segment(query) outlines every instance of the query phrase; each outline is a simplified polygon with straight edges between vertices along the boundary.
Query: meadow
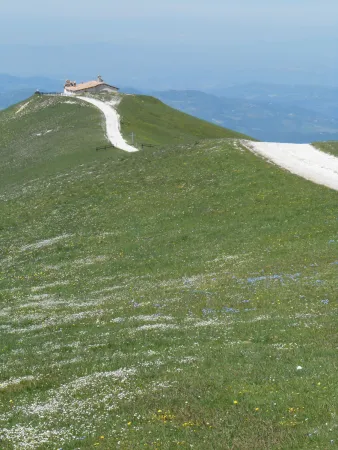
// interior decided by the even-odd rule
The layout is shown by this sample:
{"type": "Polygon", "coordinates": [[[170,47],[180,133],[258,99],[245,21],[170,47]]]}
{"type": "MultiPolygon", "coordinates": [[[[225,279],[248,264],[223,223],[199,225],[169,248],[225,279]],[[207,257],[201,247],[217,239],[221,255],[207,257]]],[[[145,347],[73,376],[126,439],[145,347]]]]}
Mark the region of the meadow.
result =
{"type": "Polygon", "coordinates": [[[19,105],[0,113],[0,449],[92,449],[242,449],[338,449],[337,388],[337,307],[338,193],[296,177],[253,155],[241,146],[238,135],[194,119],[185,127],[181,117],[171,119],[171,132],[166,128],[168,110],[156,110],[156,131],[151,124],[151,106],[145,114],[130,105],[145,99],[136,97],[122,101],[120,108],[125,136],[132,130],[154,146],[131,155],[115,149],[96,153],[95,146],[105,143],[103,119],[95,108],[80,102],[48,97],[31,99],[31,103],[17,114],[19,105]]]}

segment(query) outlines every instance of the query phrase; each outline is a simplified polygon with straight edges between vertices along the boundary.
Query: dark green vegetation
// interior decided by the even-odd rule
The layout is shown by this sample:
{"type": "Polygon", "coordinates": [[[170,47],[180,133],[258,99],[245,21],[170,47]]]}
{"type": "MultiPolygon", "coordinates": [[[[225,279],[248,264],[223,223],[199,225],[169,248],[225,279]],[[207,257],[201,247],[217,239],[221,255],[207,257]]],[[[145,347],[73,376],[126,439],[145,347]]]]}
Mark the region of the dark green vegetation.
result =
{"type": "Polygon", "coordinates": [[[195,142],[196,140],[210,138],[248,138],[247,136],[235,132],[209,123],[178,111],[170,107],[165,105],[159,100],[153,97],[145,96],[125,96],[122,101],[119,107],[122,120],[122,131],[130,143],[130,136],[133,131],[136,135],[136,139],[138,143],[159,144],[178,144],[184,142],[195,142]]]}
{"type": "MultiPolygon", "coordinates": [[[[317,449],[336,448],[338,436],[337,401],[337,215],[338,193],[298,178],[254,156],[234,141],[221,139],[200,141],[199,145],[180,143],[129,154],[117,150],[94,152],[92,146],[103,138],[100,114],[93,107],[62,103],[64,99],[34,100],[32,110],[14,120],[15,108],[0,114],[1,127],[12,132],[0,134],[1,163],[7,165],[0,178],[0,294],[1,308],[0,449],[129,449],[317,449]],[[33,135],[56,127],[61,126],[48,138],[33,135]]],[[[141,128],[124,112],[123,118],[137,134],[141,128]]],[[[141,137],[151,142],[161,142],[161,131],[153,138],[145,133],[141,137]]]]}

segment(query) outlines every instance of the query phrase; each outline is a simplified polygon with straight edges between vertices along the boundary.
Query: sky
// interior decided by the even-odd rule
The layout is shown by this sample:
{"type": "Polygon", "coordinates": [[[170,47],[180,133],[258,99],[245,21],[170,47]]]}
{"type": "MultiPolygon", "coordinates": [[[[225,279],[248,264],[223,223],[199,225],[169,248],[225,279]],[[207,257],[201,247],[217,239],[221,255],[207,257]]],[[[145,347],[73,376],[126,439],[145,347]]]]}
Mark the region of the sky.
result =
{"type": "Polygon", "coordinates": [[[126,0],[119,2],[112,0],[101,0],[97,2],[90,0],[35,0],[10,2],[6,0],[0,0],[0,73],[26,76],[39,74],[59,78],[86,78],[95,76],[100,73],[111,82],[143,88],[202,88],[260,81],[293,84],[309,84],[338,85],[338,0],[126,0]]]}

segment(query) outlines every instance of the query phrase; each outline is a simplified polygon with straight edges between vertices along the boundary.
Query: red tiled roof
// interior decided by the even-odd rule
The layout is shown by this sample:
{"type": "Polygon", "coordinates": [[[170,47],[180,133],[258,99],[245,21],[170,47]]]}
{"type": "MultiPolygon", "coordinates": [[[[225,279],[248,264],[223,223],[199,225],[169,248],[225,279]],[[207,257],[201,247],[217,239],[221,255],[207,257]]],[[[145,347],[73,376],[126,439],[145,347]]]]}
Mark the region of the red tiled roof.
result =
{"type": "Polygon", "coordinates": [[[105,85],[117,90],[119,89],[115,87],[108,84],[104,82],[92,81],[87,82],[78,84],[75,86],[69,86],[65,85],[65,89],[69,91],[74,92],[88,89],[96,87],[101,85],[105,85]]]}

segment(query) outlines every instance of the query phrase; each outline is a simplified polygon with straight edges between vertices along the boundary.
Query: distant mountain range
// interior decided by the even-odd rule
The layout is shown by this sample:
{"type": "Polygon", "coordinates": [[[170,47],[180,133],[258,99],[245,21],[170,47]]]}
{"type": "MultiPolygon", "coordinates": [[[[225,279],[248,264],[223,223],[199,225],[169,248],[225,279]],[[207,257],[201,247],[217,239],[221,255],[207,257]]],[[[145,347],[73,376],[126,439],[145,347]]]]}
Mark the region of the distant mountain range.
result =
{"type": "MultiPolygon", "coordinates": [[[[190,90],[147,91],[130,87],[122,87],[121,90],[128,93],[153,95],[172,107],[197,117],[251,136],[259,140],[302,143],[327,140],[338,140],[338,87],[304,86],[296,86],[253,83],[244,85],[239,85],[223,88],[213,88],[205,92],[190,90]]],[[[0,109],[5,108],[24,99],[33,94],[36,88],[47,91],[61,91],[63,87],[63,80],[57,80],[41,77],[23,78],[0,74],[0,109]]]]}
{"type": "Polygon", "coordinates": [[[187,113],[217,124],[254,137],[260,140],[301,143],[305,143],[317,141],[338,139],[338,89],[327,90],[323,89],[323,94],[319,95],[320,89],[310,88],[304,88],[299,91],[295,89],[292,96],[292,88],[283,87],[261,86],[252,85],[248,86],[238,86],[220,91],[222,97],[197,91],[175,91],[153,92],[152,94],[169,105],[187,113]]]}
{"type": "Polygon", "coordinates": [[[216,88],[206,91],[209,93],[221,97],[232,98],[236,98],[244,100],[274,104],[292,105],[315,111],[334,118],[338,118],[338,87],[313,86],[301,85],[285,85],[261,83],[253,83],[249,84],[233,86],[225,88],[216,88]]]}

